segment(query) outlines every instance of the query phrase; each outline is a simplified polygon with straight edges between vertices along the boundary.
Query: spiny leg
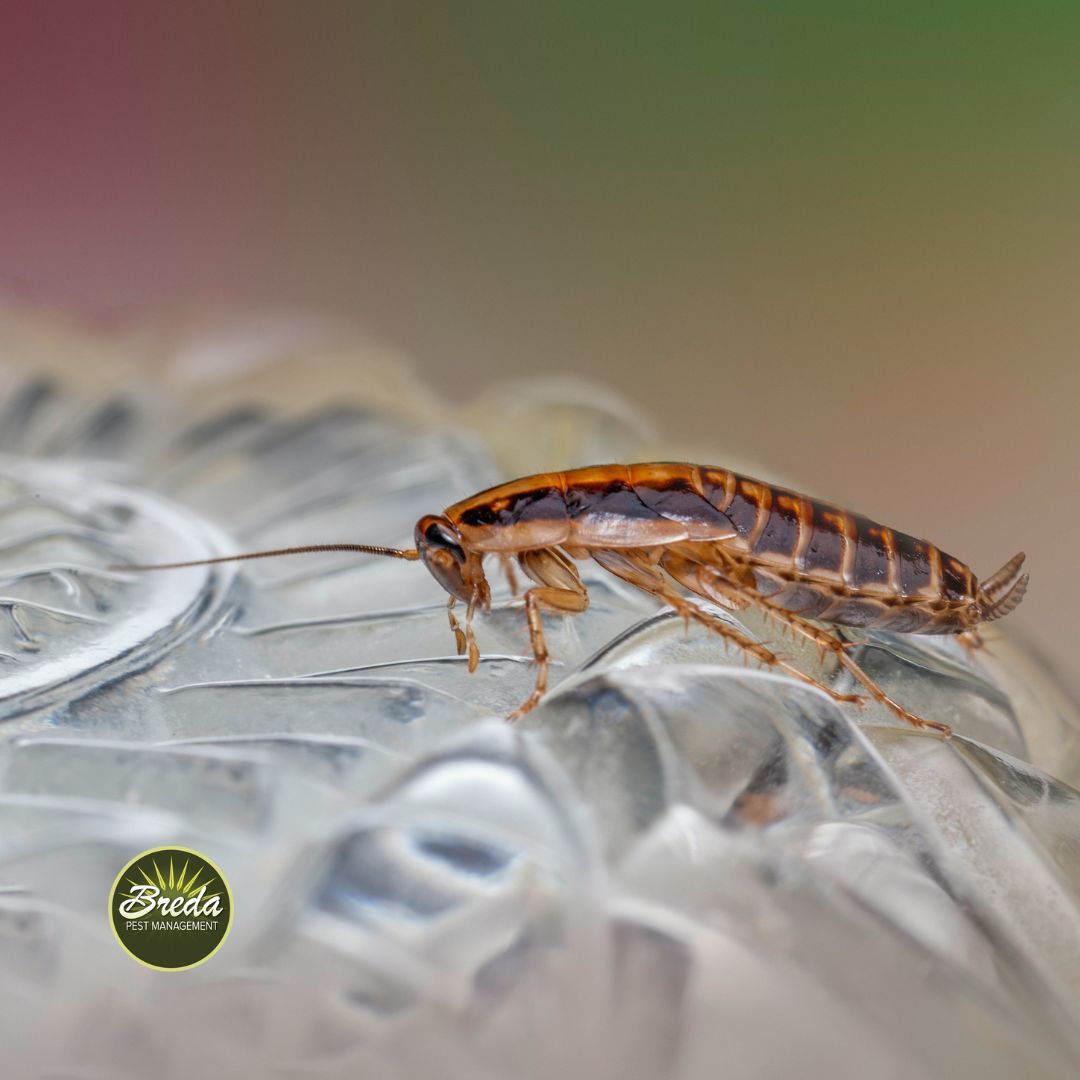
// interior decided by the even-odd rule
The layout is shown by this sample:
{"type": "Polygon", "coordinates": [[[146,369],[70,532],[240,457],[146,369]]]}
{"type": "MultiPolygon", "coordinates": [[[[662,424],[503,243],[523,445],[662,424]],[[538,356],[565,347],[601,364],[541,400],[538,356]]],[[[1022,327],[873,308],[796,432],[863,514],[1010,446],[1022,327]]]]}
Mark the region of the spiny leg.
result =
{"type": "Polygon", "coordinates": [[[868,692],[874,700],[890,709],[897,716],[918,729],[935,731],[945,738],[951,737],[952,731],[950,726],[942,722],[929,720],[912,713],[888,695],[876,681],[848,654],[849,643],[843,642],[827,631],[791,613],[770,605],[766,609],[775,617],[787,623],[797,631],[833,653],[842,667],[850,673],[868,692]]]}
{"type": "Polygon", "coordinates": [[[537,705],[547,690],[550,659],[543,630],[541,611],[561,614],[577,614],[586,610],[589,603],[588,594],[572,563],[555,548],[521,553],[518,560],[522,570],[539,586],[526,591],[524,598],[531,645],[537,668],[534,690],[522,705],[507,716],[508,721],[516,721],[537,705]]]}
{"type": "MultiPolygon", "coordinates": [[[[870,675],[848,654],[852,644],[838,639],[835,635],[798,615],[780,607],[767,598],[754,595],[753,599],[767,615],[815,643],[819,648],[833,653],[841,666],[851,674],[868,692],[874,700],[890,709],[897,716],[918,729],[935,731],[948,739],[953,733],[949,725],[917,716],[892,699],[870,675]]],[[[737,591],[737,587],[719,581],[717,588],[727,588],[737,591]]]]}
{"type": "MultiPolygon", "coordinates": [[[[687,621],[694,620],[738,647],[744,652],[770,667],[777,667],[793,677],[819,689],[835,700],[843,702],[861,701],[860,697],[840,693],[787,663],[764,645],[723,621],[705,612],[689,601],[669,585],[658,568],[644,552],[631,549],[607,549],[593,552],[594,559],[607,570],[634,586],[654,595],[670,606],[687,621]]],[[[742,607],[741,596],[736,603],[742,607]]],[[[662,563],[667,570],[666,557],[662,563]]]]}
{"type": "MultiPolygon", "coordinates": [[[[759,660],[768,666],[777,668],[794,678],[820,690],[835,701],[842,703],[862,703],[863,699],[858,695],[842,693],[786,662],[765,646],[720,620],[713,617],[688,601],[682,600],[682,604],[687,610],[691,618],[735,644],[745,652],[759,660]]],[[[676,607],[674,599],[666,601],[676,607]]],[[[679,613],[687,617],[687,612],[681,611],[679,613]]]]}

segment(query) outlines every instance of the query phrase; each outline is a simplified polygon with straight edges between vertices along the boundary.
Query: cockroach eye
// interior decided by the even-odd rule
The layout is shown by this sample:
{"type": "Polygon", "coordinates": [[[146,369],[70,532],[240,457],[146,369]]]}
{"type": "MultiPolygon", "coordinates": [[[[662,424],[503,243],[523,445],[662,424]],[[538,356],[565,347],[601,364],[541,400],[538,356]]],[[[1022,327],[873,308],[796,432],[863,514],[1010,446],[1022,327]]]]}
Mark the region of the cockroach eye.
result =
{"type": "Polygon", "coordinates": [[[448,552],[460,566],[466,563],[466,555],[460,544],[458,535],[447,522],[438,518],[429,518],[421,521],[417,529],[417,547],[426,546],[448,552]]]}

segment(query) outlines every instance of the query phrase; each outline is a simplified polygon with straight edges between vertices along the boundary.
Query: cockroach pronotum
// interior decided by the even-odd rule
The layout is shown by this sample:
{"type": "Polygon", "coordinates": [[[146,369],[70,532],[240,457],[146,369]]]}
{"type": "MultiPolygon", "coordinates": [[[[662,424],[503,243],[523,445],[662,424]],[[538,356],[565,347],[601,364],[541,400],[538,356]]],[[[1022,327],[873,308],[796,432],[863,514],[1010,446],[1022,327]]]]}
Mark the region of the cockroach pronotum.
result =
{"type": "Polygon", "coordinates": [[[534,707],[547,691],[549,658],[540,613],[575,614],[586,611],[590,599],[573,561],[592,558],[608,572],[670,605],[686,620],[701,623],[764,664],[781,669],[840,701],[864,701],[861,696],[842,694],[783,661],[771,649],[691,602],[677,587],[733,610],[755,603],[768,617],[830,652],[874,699],[914,726],[950,736],[947,724],[916,716],[888,696],[848,653],[851,646],[819,623],[915,634],[954,634],[973,647],[980,645],[978,625],[1007,615],[1022,601],[1028,582],[1020,552],[980,585],[968,566],[932,545],[835,506],[716,467],[677,463],[596,466],[524,477],[484,491],[418,521],[411,550],[355,544],[321,544],[166,564],[120,567],[127,570],[165,569],[319,551],[349,551],[422,562],[449,595],[448,612],[459,655],[467,654],[470,673],[478,666],[479,656],[472,625],[476,609],[490,610],[490,588],[482,566],[485,555],[498,555],[509,573],[513,558],[534,585],[522,598],[537,672],[534,691],[507,719],[516,720],[534,707]],[[467,605],[463,629],[453,612],[457,600],[467,605]]]}

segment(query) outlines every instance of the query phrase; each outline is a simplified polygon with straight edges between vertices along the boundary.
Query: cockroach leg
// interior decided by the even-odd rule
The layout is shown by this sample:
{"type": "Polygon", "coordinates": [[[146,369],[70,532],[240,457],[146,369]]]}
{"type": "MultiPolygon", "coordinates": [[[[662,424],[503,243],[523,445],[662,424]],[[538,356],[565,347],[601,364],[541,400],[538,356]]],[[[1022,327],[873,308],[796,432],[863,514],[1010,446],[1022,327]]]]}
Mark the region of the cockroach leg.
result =
{"type": "Polygon", "coordinates": [[[473,628],[473,617],[475,609],[475,603],[471,603],[467,606],[466,619],[464,630],[453,612],[456,601],[456,597],[451,597],[447,606],[450,628],[454,632],[458,656],[468,654],[468,669],[471,674],[476,670],[479,664],[479,650],[477,645],[473,628]]]}
{"type": "MultiPolygon", "coordinates": [[[[766,615],[781,626],[798,633],[816,645],[822,657],[832,651],[839,663],[869,692],[873,699],[886,706],[898,716],[917,728],[936,731],[947,739],[951,734],[951,728],[939,722],[926,720],[911,713],[889,697],[884,691],[847,653],[859,643],[846,642],[808,620],[787,610],[738,584],[712,565],[702,564],[673,551],[664,555],[663,566],[669,574],[690,590],[711,600],[724,596],[733,598],[738,597],[756,604],[766,615]]],[[[839,696],[830,688],[824,687],[835,699],[863,701],[851,695],[839,696]]]]}
{"type": "Polygon", "coordinates": [[[518,560],[523,572],[539,586],[526,591],[524,598],[531,645],[537,667],[536,683],[533,692],[525,702],[506,718],[514,722],[535,707],[547,691],[549,659],[542,623],[541,611],[559,614],[577,614],[585,611],[589,604],[588,593],[573,564],[564,554],[556,549],[541,549],[519,553],[518,560]]]}
{"type": "Polygon", "coordinates": [[[861,701],[860,696],[843,694],[824,684],[784,661],[764,645],[719,619],[709,615],[670,587],[660,571],[643,553],[633,549],[605,549],[594,552],[593,558],[606,569],[628,583],[652,594],[674,609],[685,621],[694,620],[722,637],[767,666],[778,668],[795,678],[817,688],[838,702],[852,703],[861,701]]]}
{"type": "Polygon", "coordinates": [[[687,601],[683,601],[692,613],[691,617],[736,645],[744,651],[768,666],[777,668],[790,676],[820,690],[837,703],[862,704],[864,699],[859,695],[842,693],[786,662],[765,646],[721,621],[712,617],[687,601]]]}
{"type": "Polygon", "coordinates": [[[450,627],[455,637],[456,647],[458,656],[464,655],[467,649],[467,637],[453,611],[457,601],[455,597],[451,596],[448,601],[447,610],[450,627]]]}
{"type": "Polygon", "coordinates": [[[516,598],[519,594],[519,588],[512,558],[506,555],[500,555],[499,558],[501,568],[507,580],[507,583],[512,595],[516,598]]]}
{"type": "Polygon", "coordinates": [[[476,608],[482,599],[478,591],[474,591],[466,608],[465,634],[468,657],[468,670],[471,675],[478,669],[480,657],[473,624],[476,608]]]}
{"type": "Polygon", "coordinates": [[[848,655],[848,650],[859,643],[843,642],[828,631],[797,615],[770,603],[767,599],[758,597],[756,602],[772,618],[788,626],[816,644],[819,648],[833,653],[841,666],[851,674],[867,691],[874,700],[883,705],[904,721],[918,729],[936,732],[946,739],[950,738],[953,732],[949,725],[920,717],[912,713],[886,694],[880,686],[857,662],[848,655]]]}
{"type": "Polygon", "coordinates": [[[541,614],[542,610],[560,614],[575,614],[583,612],[588,606],[588,598],[586,593],[563,588],[540,587],[527,590],[524,598],[531,645],[537,667],[536,681],[534,690],[522,705],[507,716],[508,721],[516,721],[537,705],[548,689],[549,655],[543,630],[541,614]]]}

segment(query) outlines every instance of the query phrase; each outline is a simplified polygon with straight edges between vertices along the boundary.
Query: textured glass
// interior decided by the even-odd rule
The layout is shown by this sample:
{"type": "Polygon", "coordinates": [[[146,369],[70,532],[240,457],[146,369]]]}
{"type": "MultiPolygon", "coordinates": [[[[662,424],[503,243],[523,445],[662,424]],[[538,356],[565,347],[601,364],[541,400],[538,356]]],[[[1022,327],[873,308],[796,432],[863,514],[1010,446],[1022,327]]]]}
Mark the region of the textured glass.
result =
{"type": "MultiPolygon", "coordinates": [[[[860,662],[909,708],[955,726],[951,742],[910,729],[876,705],[839,707],[813,688],[748,666],[722,642],[587,563],[588,613],[546,620],[555,693],[515,727],[502,720],[534,682],[523,613],[494,564],[495,610],[476,621],[483,661],[474,676],[454,651],[442,592],[418,564],[336,554],[136,575],[112,564],[196,559],[233,550],[333,541],[408,545],[415,520],[502,478],[540,467],[673,456],[614,395],[571,381],[502,386],[457,415],[437,407],[395,360],[258,327],[192,343],[163,337],[126,342],[128,354],[165,356],[155,382],[135,382],[112,352],[80,377],[78,358],[105,345],[11,327],[2,336],[9,360],[0,402],[0,1028],[5,1075],[63,1077],[672,1077],[1073,1077],[1080,1073],[1080,793],[1080,722],[1076,707],[1025,649],[1006,637],[972,656],[950,640],[871,634],[859,639],[860,662]],[[222,951],[190,973],[140,968],[115,943],[105,917],[107,889],[134,853],[162,844],[192,846],[218,862],[233,884],[235,924],[222,951]]],[[[839,689],[853,689],[813,647],[781,636],[783,653],[839,689]]],[[[764,639],[776,635],[751,612],[728,618],[764,639]]]]}

